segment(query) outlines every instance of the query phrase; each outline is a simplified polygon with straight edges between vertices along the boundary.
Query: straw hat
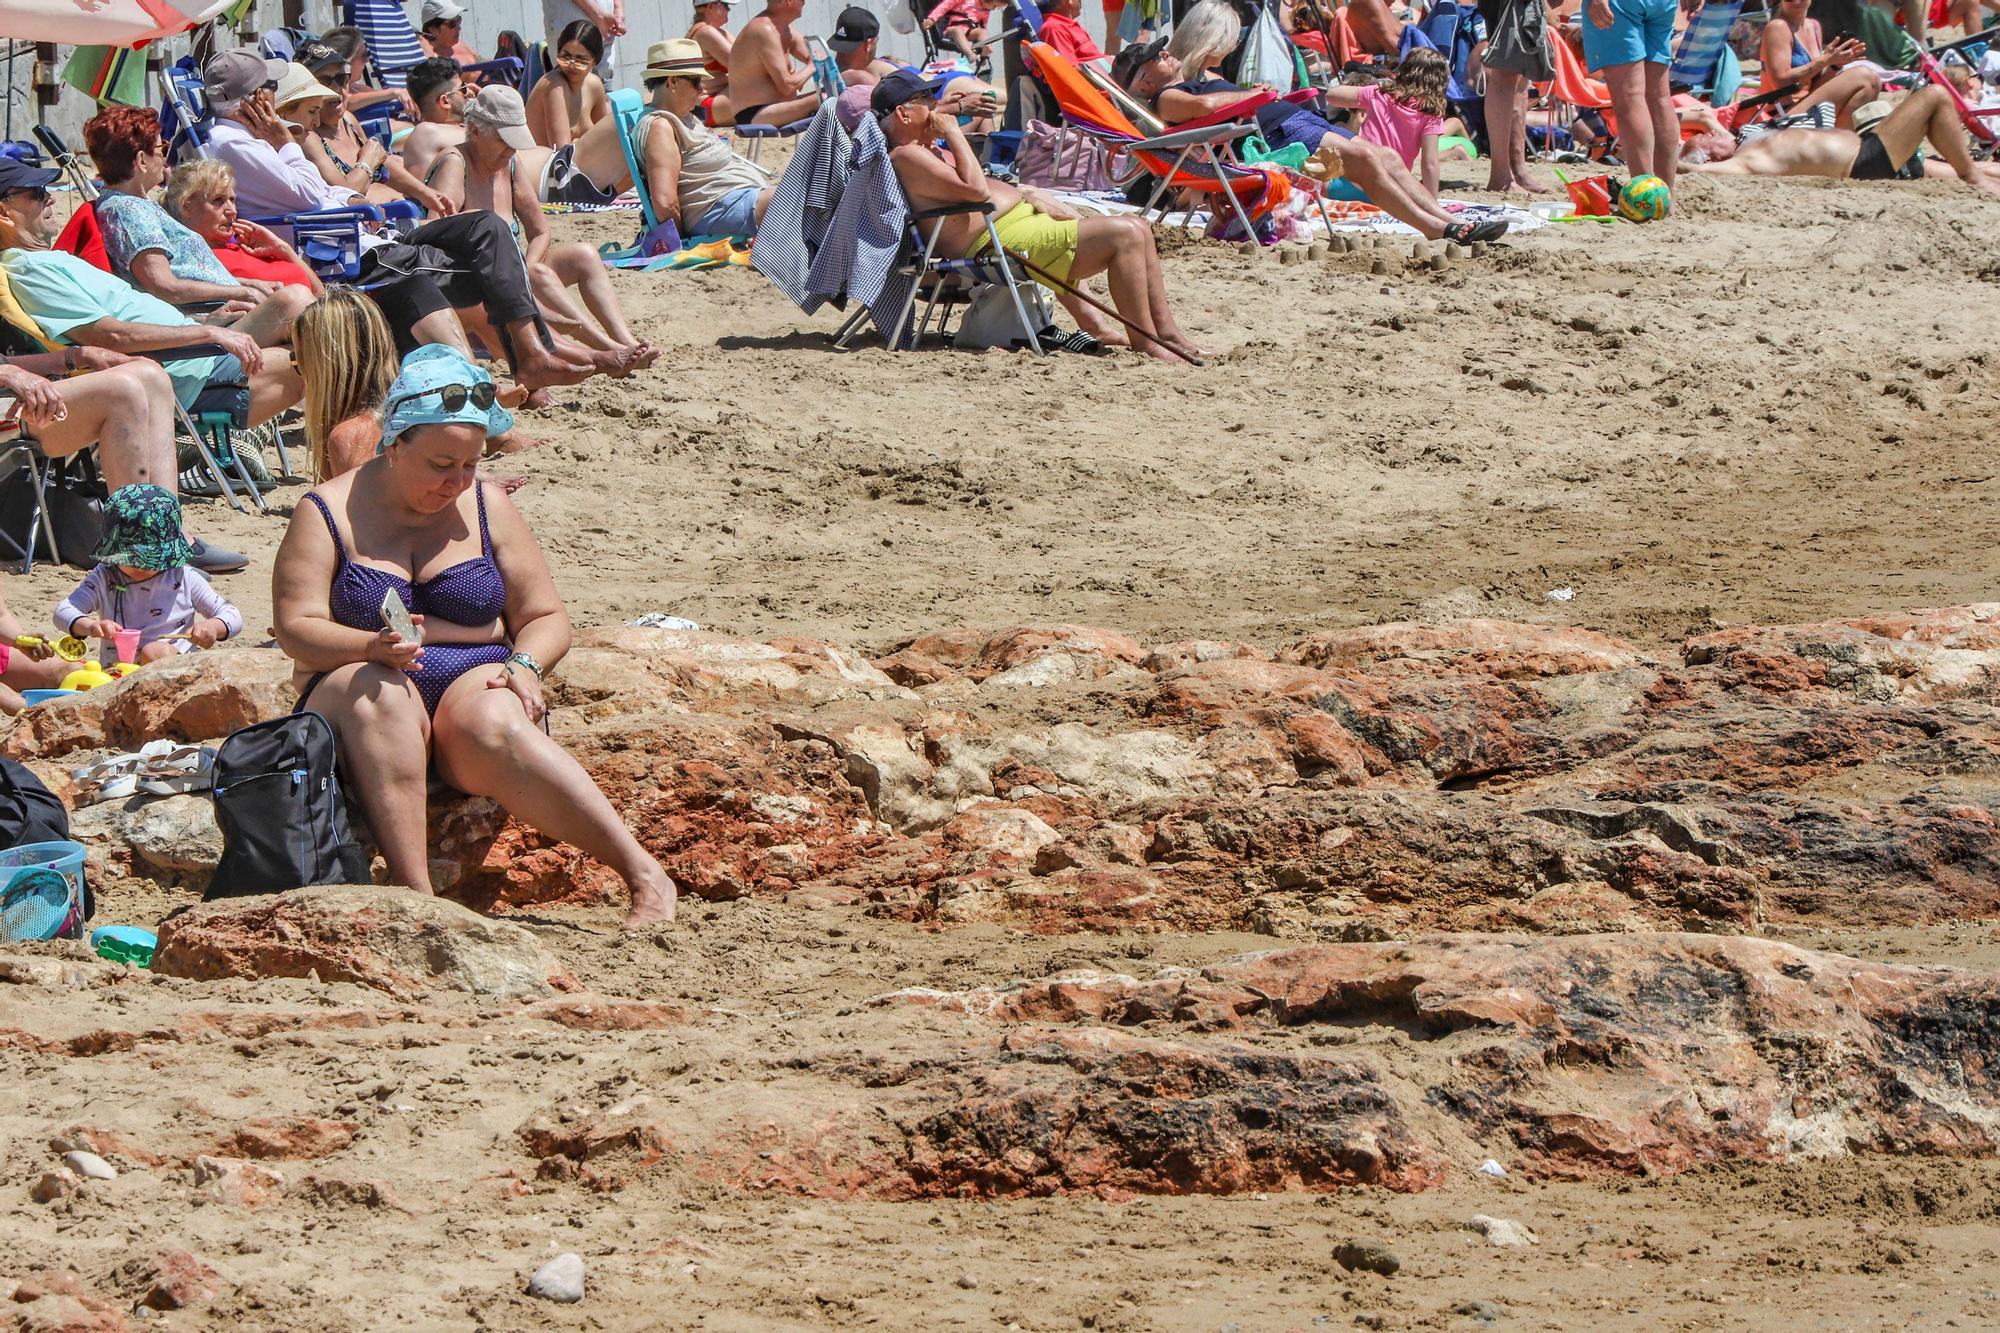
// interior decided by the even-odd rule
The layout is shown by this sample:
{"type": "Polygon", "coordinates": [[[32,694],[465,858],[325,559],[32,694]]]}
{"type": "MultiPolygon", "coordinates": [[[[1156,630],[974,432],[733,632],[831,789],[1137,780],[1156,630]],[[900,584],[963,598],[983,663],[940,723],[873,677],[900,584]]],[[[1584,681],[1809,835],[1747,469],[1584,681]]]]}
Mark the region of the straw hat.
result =
{"type": "Polygon", "coordinates": [[[325,99],[336,99],[341,95],[324,86],[302,65],[296,62],[287,62],[274,94],[274,104],[281,109],[301,102],[325,99]]]}
{"type": "Polygon", "coordinates": [[[664,39],[651,44],[648,49],[646,66],[642,74],[642,80],[687,77],[699,78],[705,76],[705,58],[699,44],[691,39],[664,39]]]}
{"type": "Polygon", "coordinates": [[[1853,130],[1858,133],[1865,132],[1886,118],[1894,109],[1894,104],[1885,99],[1878,99],[1859,108],[1852,115],[1853,130]]]}

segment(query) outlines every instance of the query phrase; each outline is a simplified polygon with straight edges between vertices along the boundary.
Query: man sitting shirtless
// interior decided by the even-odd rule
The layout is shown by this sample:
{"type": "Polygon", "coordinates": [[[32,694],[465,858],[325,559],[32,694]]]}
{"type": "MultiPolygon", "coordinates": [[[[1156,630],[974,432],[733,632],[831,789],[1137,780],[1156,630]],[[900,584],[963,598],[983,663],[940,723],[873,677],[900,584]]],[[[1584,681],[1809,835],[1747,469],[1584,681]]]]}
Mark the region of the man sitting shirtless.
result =
{"type": "Polygon", "coordinates": [[[1879,122],[1861,130],[1794,128],[1771,133],[1743,144],[1729,160],[1689,168],[1711,174],[1765,176],[1812,176],[1860,180],[1916,179],[1925,173],[1909,173],[1906,166],[1926,140],[1963,182],[2000,195],[2000,165],[1973,161],[1948,90],[1932,84],[1916,91],[1879,122]]]}
{"type": "Polygon", "coordinates": [[[820,99],[818,93],[806,89],[813,76],[813,67],[806,55],[803,40],[793,27],[803,12],[804,0],[769,0],[764,10],[750,20],[733,41],[728,85],[734,124],[785,125],[814,115],[820,99]]]}
{"type": "MultiPolygon", "coordinates": [[[[1137,330],[1128,335],[1087,304],[1040,277],[1086,332],[1108,345],[1125,346],[1174,363],[1202,355],[1178,326],[1167,303],[1159,257],[1149,225],[1137,215],[1083,216],[1053,197],[986,177],[955,116],[939,110],[936,99],[945,79],[927,80],[907,71],[896,71],[876,83],[870,102],[891,146],[890,162],[913,211],[965,204],[989,204],[1000,243],[1060,280],[1076,285],[1099,273],[1106,274],[1117,313],[1137,330]],[[941,138],[943,156],[932,148],[941,138]]],[[[935,253],[947,257],[974,257],[990,244],[983,215],[976,213],[943,218],[935,253]]]]}

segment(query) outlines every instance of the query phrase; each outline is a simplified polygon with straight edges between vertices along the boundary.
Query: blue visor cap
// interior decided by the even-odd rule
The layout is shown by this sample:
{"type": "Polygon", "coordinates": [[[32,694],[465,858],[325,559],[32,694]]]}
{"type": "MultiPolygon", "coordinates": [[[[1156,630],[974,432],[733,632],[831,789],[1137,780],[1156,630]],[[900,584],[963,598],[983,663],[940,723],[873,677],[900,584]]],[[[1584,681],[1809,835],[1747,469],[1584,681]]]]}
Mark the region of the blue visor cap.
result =
{"type": "Polygon", "coordinates": [[[511,414],[486,395],[495,391],[493,378],[451,346],[429,343],[413,350],[403,359],[399,373],[389,389],[382,435],[377,452],[384,452],[411,428],[429,424],[473,424],[481,426],[489,439],[512,428],[514,422],[511,414]],[[485,398],[488,405],[482,406],[474,399],[485,398]],[[479,386],[487,386],[483,392],[473,393],[479,386]]]}

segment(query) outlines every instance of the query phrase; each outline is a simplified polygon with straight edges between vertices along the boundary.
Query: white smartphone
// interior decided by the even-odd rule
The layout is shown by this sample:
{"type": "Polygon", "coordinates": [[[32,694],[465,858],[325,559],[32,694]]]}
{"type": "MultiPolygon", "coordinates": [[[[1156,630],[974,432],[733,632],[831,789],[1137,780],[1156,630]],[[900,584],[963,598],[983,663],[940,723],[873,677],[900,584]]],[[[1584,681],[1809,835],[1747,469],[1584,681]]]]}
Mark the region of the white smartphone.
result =
{"type": "Polygon", "coordinates": [[[384,625],[396,632],[405,642],[421,645],[422,635],[412,620],[409,612],[399,593],[392,587],[385,590],[380,610],[384,625]]]}

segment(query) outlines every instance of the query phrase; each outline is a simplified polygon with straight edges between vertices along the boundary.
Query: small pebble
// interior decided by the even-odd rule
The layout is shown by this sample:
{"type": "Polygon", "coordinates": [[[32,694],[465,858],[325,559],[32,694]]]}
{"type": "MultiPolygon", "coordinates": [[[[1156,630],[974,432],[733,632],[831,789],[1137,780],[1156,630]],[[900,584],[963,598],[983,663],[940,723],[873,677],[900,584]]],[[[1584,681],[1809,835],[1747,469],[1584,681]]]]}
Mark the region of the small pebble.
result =
{"type": "Polygon", "coordinates": [[[584,1297],[584,1262],[576,1253],[563,1253],[545,1263],[529,1278],[528,1293],[558,1303],[577,1303],[584,1297]]]}
{"type": "Polygon", "coordinates": [[[1335,1261],[1348,1271],[1367,1271],[1390,1277],[1400,1270],[1402,1261],[1396,1253],[1378,1242],[1349,1240],[1335,1247],[1333,1254],[1335,1261]]]}
{"type": "Polygon", "coordinates": [[[1488,1158],[1483,1161],[1478,1169],[1482,1174],[1495,1178],[1505,1178],[1508,1174],[1504,1166],[1494,1159],[1488,1158]]]}
{"type": "Polygon", "coordinates": [[[109,1163],[95,1153],[84,1150],[73,1150],[66,1153],[63,1160],[69,1168],[85,1179],[110,1180],[117,1178],[117,1171],[109,1163]]]}
{"type": "Polygon", "coordinates": [[[1471,1318],[1482,1324],[1494,1324],[1504,1317],[1504,1312],[1492,1303],[1481,1300],[1466,1300],[1451,1306],[1451,1313],[1471,1318]]]}
{"type": "Polygon", "coordinates": [[[978,1287],[978,1279],[970,1273],[961,1273],[956,1280],[956,1285],[962,1290],[972,1290],[978,1287]]]}

